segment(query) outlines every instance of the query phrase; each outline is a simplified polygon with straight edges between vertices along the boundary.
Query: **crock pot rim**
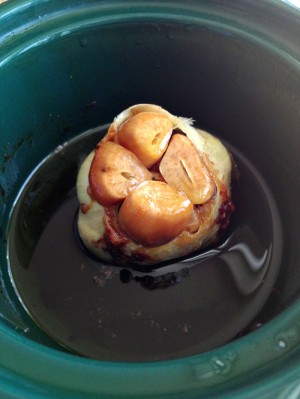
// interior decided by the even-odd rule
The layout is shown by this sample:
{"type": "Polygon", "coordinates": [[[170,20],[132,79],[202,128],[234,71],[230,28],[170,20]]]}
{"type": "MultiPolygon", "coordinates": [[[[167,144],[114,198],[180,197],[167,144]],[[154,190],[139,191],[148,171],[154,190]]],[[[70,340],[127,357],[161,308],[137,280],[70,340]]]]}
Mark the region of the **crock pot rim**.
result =
{"type": "MultiPolygon", "coordinates": [[[[221,385],[225,375],[222,370],[214,369],[214,359],[230,363],[235,368],[237,360],[234,356],[234,352],[242,347],[245,340],[250,341],[251,345],[263,347],[268,344],[271,358],[277,360],[289,354],[299,352],[297,346],[300,341],[299,325],[300,307],[300,302],[296,301],[290,308],[263,327],[249,336],[224,346],[208,353],[187,358],[162,362],[148,363],[120,363],[104,362],[81,358],[75,355],[63,353],[43,346],[30,340],[14,331],[8,326],[0,325],[0,343],[5,349],[0,355],[0,369],[12,381],[21,376],[38,384],[45,383],[48,387],[52,386],[64,388],[68,379],[61,376],[55,384],[45,373],[51,363],[54,371],[57,366],[54,362],[58,359],[61,366],[61,371],[67,367],[76,367],[79,378],[84,366],[87,378],[89,372],[92,378],[97,378],[101,375],[99,386],[108,395],[112,393],[111,389],[115,389],[115,394],[121,394],[121,390],[124,385],[109,381],[111,377],[119,378],[119,372],[125,373],[124,368],[128,374],[126,378],[130,381],[132,380],[133,389],[130,394],[137,395],[144,389],[145,394],[161,394],[179,393],[175,383],[170,387],[171,377],[176,378],[182,383],[181,373],[184,377],[185,387],[181,386],[184,392],[191,392],[196,391],[203,386],[202,374],[208,373],[208,369],[203,373],[201,359],[206,359],[207,364],[211,365],[211,371],[215,370],[214,376],[216,385],[221,385]],[[43,360],[39,375],[27,365],[31,363],[33,353],[37,356],[42,355],[43,360]],[[154,383],[160,374],[166,372],[160,368],[176,371],[156,388],[154,383]],[[9,358],[9,353],[12,349],[23,358],[22,364],[16,365],[9,358]],[[281,331],[289,331],[295,334],[287,343],[283,338],[280,344],[281,331]],[[138,384],[139,380],[145,383],[149,378],[153,382],[150,390],[138,384]],[[270,342],[269,334],[272,330],[272,339],[270,342]],[[106,375],[107,381],[102,374],[106,375]],[[103,386],[106,381],[107,387],[103,386]],[[106,374],[108,369],[110,374],[106,374]],[[16,347],[12,348],[15,343],[16,347]]],[[[14,0],[5,4],[0,7],[0,18],[15,15],[33,5],[37,5],[39,1],[14,0]]],[[[279,7],[286,12],[299,17],[299,10],[291,7],[286,1],[273,0],[263,2],[272,7],[279,7]]],[[[88,385],[83,385],[78,386],[79,391],[87,394],[88,385]]],[[[252,366],[264,368],[269,359],[264,359],[264,361],[252,366]]],[[[293,372],[300,373],[300,365],[294,365],[293,372]]],[[[285,377],[288,381],[289,373],[281,377],[283,384],[285,377]]],[[[261,388],[259,378],[256,384],[257,389],[261,388]]],[[[299,66],[299,60],[295,57],[295,66],[299,66]]],[[[163,4],[171,4],[173,1],[164,1],[163,4]]],[[[69,385],[67,389],[73,390],[74,386],[69,385]]],[[[149,4],[152,2],[140,2],[144,4],[149,4]]],[[[9,40],[6,45],[13,44],[9,40]]],[[[90,379],[89,386],[94,381],[90,379]]],[[[0,40],[2,35],[0,26],[0,40]]],[[[124,2],[115,2],[120,5],[124,2]]],[[[234,397],[232,392],[229,397],[234,397]]]]}
{"type": "MultiPolygon", "coordinates": [[[[101,8],[102,14],[100,18],[91,18],[90,25],[100,24],[109,24],[153,19],[187,24],[195,22],[199,24],[201,18],[199,13],[194,12],[197,8],[197,1],[191,0],[183,6],[179,0],[167,0],[156,2],[149,0],[131,1],[117,0],[113,2],[92,0],[86,2],[85,6],[91,3],[92,7],[86,7],[84,11],[101,8]],[[193,14],[188,13],[193,9],[193,14]]],[[[280,57],[285,57],[297,67],[300,68],[300,62],[298,56],[300,56],[300,50],[297,42],[286,41],[275,31],[268,35],[268,24],[259,26],[251,23],[251,16],[238,9],[242,1],[233,2],[229,0],[205,0],[200,4],[205,10],[202,18],[206,23],[210,16],[215,18],[215,27],[226,27],[246,37],[255,42],[260,42],[264,46],[269,46],[273,52],[280,51],[280,57]],[[212,8],[223,5],[230,6],[237,13],[239,18],[235,18],[223,9],[219,12],[214,14],[208,13],[212,8]],[[239,19],[247,24],[239,27],[239,19]],[[230,20],[233,24],[227,24],[230,20]]],[[[34,27],[42,30],[40,39],[29,40],[27,48],[23,48],[22,52],[29,50],[33,47],[47,43],[48,39],[44,34],[51,24],[53,20],[62,17],[67,21],[72,12],[62,5],[69,2],[69,0],[63,0],[60,11],[44,12],[41,16],[36,10],[29,20],[21,14],[31,8],[36,8],[40,5],[51,3],[47,0],[13,0],[2,4],[0,11],[0,44],[4,49],[4,54],[9,53],[10,45],[15,49],[19,39],[19,35],[30,35],[34,27]],[[18,30],[15,25],[6,27],[6,19],[13,20],[19,20],[20,25],[18,30]]],[[[273,23],[272,19],[274,11],[280,10],[281,16],[289,25],[289,29],[293,25],[297,26],[300,14],[300,8],[291,5],[288,0],[263,0],[259,5],[248,2],[247,6],[253,10],[260,7],[268,7],[272,16],[269,20],[269,24],[273,23]]],[[[67,34],[69,27],[64,27],[52,32],[51,40],[67,34]]],[[[10,60],[10,55],[3,57],[0,46],[0,67],[10,60]]],[[[71,25],[73,30],[85,29],[89,26],[79,23],[71,25]]],[[[78,7],[83,2],[78,1],[78,7]]],[[[52,4],[58,0],[52,0],[52,4]]],[[[15,50],[16,55],[20,53],[15,50]]],[[[33,30],[33,35],[37,34],[33,30]]]]}
{"type": "Polygon", "coordinates": [[[300,365],[298,361],[300,352],[299,342],[300,338],[299,318],[300,314],[300,301],[297,301],[284,312],[264,326],[247,336],[206,353],[179,359],[156,362],[130,363],[100,361],[81,357],[45,347],[38,343],[25,339],[16,332],[0,325],[0,375],[5,378],[0,383],[0,393],[2,384],[9,380],[12,390],[15,384],[33,384],[30,390],[40,389],[55,390],[59,389],[66,390],[65,394],[74,390],[83,395],[95,394],[100,391],[104,395],[121,396],[125,388],[129,398],[141,395],[175,395],[191,394],[198,392],[204,393],[208,398],[212,388],[220,389],[219,398],[229,398],[240,397],[241,393],[272,392],[278,394],[280,390],[298,389],[294,377],[300,375],[300,365]],[[258,354],[254,362],[249,359],[249,365],[240,362],[242,356],[246,358],[253,354],[253,350],[258,354]],[[276,391],[271,385],[266,392],[267,385],[273,381],[276,374],[276,391]],[[235,385],[235,379],[245,380],[241,387],[235,385]],[[283,372],[281,369],[282,361],[287,362],[288,367],[283,372]],[[228,392],[222,387],[226,376],[226,386],[232,389],[228,392]],[[259,355],[263,352],[268,354],[263,358],[259,355]],[[251,384],[247,382],[247,378],[251,378],[251,384]]]}

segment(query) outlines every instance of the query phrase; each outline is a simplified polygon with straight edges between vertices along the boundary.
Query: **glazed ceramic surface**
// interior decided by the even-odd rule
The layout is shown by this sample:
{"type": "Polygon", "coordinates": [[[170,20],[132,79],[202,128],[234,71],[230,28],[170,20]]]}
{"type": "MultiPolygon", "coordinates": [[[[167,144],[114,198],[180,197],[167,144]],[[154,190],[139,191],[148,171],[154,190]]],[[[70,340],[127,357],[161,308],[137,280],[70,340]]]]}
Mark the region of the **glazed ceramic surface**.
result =
{"type": "Polygon", "coordinates": [[[169,397],[179,398],[292,397],[299,395],[300,357],[299,293],[300,229],[298,206],[300,198],[300,162],[299,158],[300,84],[299,10],[292,2],[272,1],[188,1],[167,0],[159,2],[147,1],[33,1],[13,0],[0,6],[0,222],[0,348],[0,396],[4,398],[37,398],[44,396],[56,398],[169,397]],[[193,116],[198,125],[232,144],[254,164],[267,183],[276,201],[282,225],[282,260],[276,287],[278,294],[266,303],[261,315],[271,320],[257,330],[235,341],[208,352],[167,361],[130,363],[92,360],[74,355],[63,349],[35,326],[22,307],[15,293],[8,272],[6,246],[8,221],[15,199],[25,180],[39,162],[58,146],[86,130],[109,123],[120,110],[138,102],[157,103],[179,115],[193,116]]]}

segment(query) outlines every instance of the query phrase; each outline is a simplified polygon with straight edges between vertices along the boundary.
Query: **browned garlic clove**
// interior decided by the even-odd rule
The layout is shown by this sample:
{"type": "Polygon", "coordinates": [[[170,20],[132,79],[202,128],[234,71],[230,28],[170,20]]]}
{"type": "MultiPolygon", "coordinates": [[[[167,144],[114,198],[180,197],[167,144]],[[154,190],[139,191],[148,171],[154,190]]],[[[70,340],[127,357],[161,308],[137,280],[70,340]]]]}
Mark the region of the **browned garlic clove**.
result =
{"type": "Polygon", "coordinates": [[[107,206],[120,202],[140,183],[152,177],[151,173],[147,170],[134,154],[123,147],[113,142],[107,141],[99,144],[95,151],[94,157],[92,161],[89,173],[89,183],[92,197],[102,205],[107,206]]]}
{"type": "Polygon", "coordinates": [[[215,186],[214,181],[209,172],[199,152],[188,137],[181,134],[175,134],[172,138],[167,150],[161,161],[159,169],[161,174],[167,183],[176,189],[184,191],[193,204],[202,204],[211,199],[215,191],[215,186]]]}
{"type": "Polygon", "coordinates": [[[172,133],[173,128],[173,124],[165,115],[155,112],[141,112],[128,119],[119,127],[117,137],[119,144],[120,144],[135,154],[147,168],[151,168],[162,156],[166,149],[172,133]]]}
{"type": "Polygon", "coordinates": [[[146,246],[157,246],[162,245],[170,241],[179,235],[186,227],[191,220],[193,209],[193,205],[184,193],[177,190],[171,187],[166,183],[157,181],[145,181],[133,190],[124,201],[119,211],[119,225],[126,235],[136,242],[146,246]]]}

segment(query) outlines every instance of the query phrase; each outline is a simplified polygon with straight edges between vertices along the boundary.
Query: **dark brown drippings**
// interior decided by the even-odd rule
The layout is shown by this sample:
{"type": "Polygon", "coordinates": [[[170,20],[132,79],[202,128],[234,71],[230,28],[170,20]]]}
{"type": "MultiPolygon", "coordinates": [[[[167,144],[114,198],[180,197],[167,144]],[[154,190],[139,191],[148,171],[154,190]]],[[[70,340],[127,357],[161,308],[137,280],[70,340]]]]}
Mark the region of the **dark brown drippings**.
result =
{"type": "Polygon", "coordinates": [[[108,207],[105,207],[104,222],[105,231],[104,235],[104,239],[107,245],[108,245],[110,242],[113,247],[120,247],[126,244],[129,240],[125,234],[123,233],[119,227],[118,220],[118,207],[116,206],[112,206],[108,207]]]}
{"type": "Polygon", "coordinates": [[[228,228],[230,221],[231,216],[235,209],[235,206],[232,200],[228,200],[224,202],[223,202],[219,209],[219,213],[218,217],[217,222],[222,230],[226,230],[228,228]]]}

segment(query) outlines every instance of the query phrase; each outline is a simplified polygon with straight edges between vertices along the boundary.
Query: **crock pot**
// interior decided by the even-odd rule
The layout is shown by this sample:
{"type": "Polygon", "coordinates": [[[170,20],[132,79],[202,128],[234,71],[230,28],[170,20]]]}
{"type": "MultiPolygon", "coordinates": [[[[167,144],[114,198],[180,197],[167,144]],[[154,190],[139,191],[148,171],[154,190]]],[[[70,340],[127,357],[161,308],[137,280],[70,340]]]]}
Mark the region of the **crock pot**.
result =
{"type": "Polygon", "coordinates": [[[300,200],[300,160],[298,153],[300,142],[300,10],[295,1],[203,0],[124,1],[80,0],[11,0],[0,6],[0,233],[0,398],[138,398],[143,397],[204,398],[295,398],[300,396],[300,304],[298,299],[300,288],[300,248],[298,241],[300,226],[298,207],[300,200]],[[23,309],[15,293],[7,270],[6,247],[8,221],[16,196],[27,176],[50,151],[85,130],[109,122],[120,110],[139,102],[158,103],[180,115],[192,115],[204,129],[214,132],[237,148],[249,158],[267,181],[277,203],[283,227],[283,256],[277,286],[283,299],[279,304],[268,302],[265,309],[270,320],[258,329],[234,341],[208,352],[167,361],[134,363],[93,360],[70,353],[54,342],[36,327],[23,309]]]}

